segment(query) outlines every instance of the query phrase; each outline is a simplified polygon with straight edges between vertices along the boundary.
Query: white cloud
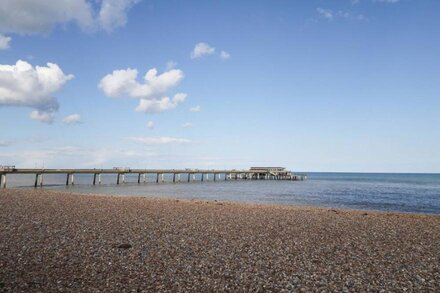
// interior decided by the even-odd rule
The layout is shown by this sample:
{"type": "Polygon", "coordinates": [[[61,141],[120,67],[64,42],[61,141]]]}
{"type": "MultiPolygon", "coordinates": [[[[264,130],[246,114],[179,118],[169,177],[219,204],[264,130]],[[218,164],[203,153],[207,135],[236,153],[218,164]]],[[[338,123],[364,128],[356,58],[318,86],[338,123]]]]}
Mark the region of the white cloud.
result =
{"type": "Polygon", "coordinates": [[[333,14],[332,10],[328,9],[320,8],[321,7],[317,8],[317,12],[323,17],[329,20],[332,20],[334,18],[334,14],[333,14]]]}
{"type": "Polygon", "coordinates": [[[124,26],[127,22],[127,13],[130,8],[141,0],[103,0],[101,6],[98,18],[101,26],[107,31],[112,31],[114,28],[124,26]]]}
{"type": "Polygon", "coordinates": [[[192,141],[191,140],[183,138],[167,137],[130,137],[129,140],[139,143],[147,145],[156,145],[177,144],[182,144],[189,143],[192,141]]]}
{"type": "Polygon", "coordinates": [[[169,110],[176,108],[179,104],[185,101],[187,95],[182,93],[177,93],[179,94],[174,95],[173,100],[168,97],[164,97],[160,99],[141,99],[139,104],[136,109],[137,112],[152,113],[157,113],[169,110]]]}
{"type": "Polygon", "coordinates": [[[199,105],[192,107],[189,109],[189,111],[194,112],[200,112],[201,110],[201,106],[199,105]]]}
{"type": "Polygon", "coordinates": [[[2,0],[0,3],[0,32],[9,33],[34,34],[43,34],[47,33],[57,25],[63,25],[71,23],[75,23],[84,30],[91,30],[97,28],[102,28],[107,31],[110,31],[117,27],[126,25],[127,19],[126,13],[133,5],[139,2],[139,0],[103,0],[99,1],[89,0],[2,0]],[[95,3],[100,1],[100,6],[95,3]]]}
{"type": "Polygon", "coordinates": [[[399,2],[399,0],[373,0],[373,2],[376,2],[389,3],[393,4],[399,2]]]}
{"type": "Polygon", "coordinates": [[[99,88],[108,96],[113,97],[129,97],[141,99],[135,111],[149,113],[166,111],[174,108],[185,100],[187,95],[183,93],[178,93],[171,99],[164,95],[169,91],[178,85],[183,78],[183,72],[178,69],[172,69],[163,73],[158,75],[155,68],[149,70],[144,77],[144,82],[137,82],[138,70],[129,68],[125,70],[116,70],[102,78],[99,84],[99,88]]]}
{"type": "Polygon", "coordinates": [[[88,1],[84,0],[2,0],[0,3],[0,31],[4,32],[21,33],[46,33],[52,29],[56,24],[62,24],[72,22],[76,22],[81,28],[87,28],[93,26],[92,6],[88,1]]]}
{"type": "Polygon", "coordinates": [[[143,166],[147,163],[142,161],[157,156],[154,152],[144,149],[140,150],[126,149],[98,148],[85,148],[74,146],[65,146],[63,147],[56,147],[44,149],[30,150],[16,150],[8,152],[0,152],[0,160],[6,164],[21,166],[25,168],[35,167],[61,168],[67,166],[82,168],[96,168],[103,167],[104,163],[109,168],[112,166],[131,164],[139,166],[143,166]]]}
{"type": "Polygon", "coordinates": [[[54,119],[54,116],[52,112],[48,112],[37,110],[35,110],[31,112],[29,117],[34,120],[39,121],[45,123],[52,124],[54,119]]]}
{"type": "Polygon", "coordinates": [[[360,14],[358,15],[354,15],[349,12],[340,10],[338,11],[334,11],[330,9],[318,8],[317,7],[317,11],[320,16],[328,20],[329,21],[331,21],[338,18],[341,19],[356,20],[360,21],[367,20],[364,16],[360,14]]]}
{"type": "Polygon", "coordinates": [[[144,82],[142,83],[137,81],[138,70],[129,68],[125,70],[116,70],[106,76],[100,81],[99,88],[104,91],[105,94],[111,97],[131,97],[147,99],[157,98],[164,94],[169,90],[177,85],[183,78],[183,72],[178,69],[173,69],[165,72],[158,76],[155,68],[149,70],[144,77],[144,82]]]}
{"type": "Polygon", "coordinates": [[[183,124],[182,127],[185,128],[189,128],[193,127],[193,124],[189,122],[187,122],[183,124]]]}
{"type": "Polygon", "coordinates": [[[220,55],[221,59],[226,60],[231,58],[231,56],[228,52],[224,51],[221,51],[220,55]]]}
{"type": "Polygon", "coordinates": [[[7,141],[1,140],[0,141],[0,147],[5,147],[10,146],[11,143],[7,141]]]}
{"type": "Polygon", "coordinates": [[[0,106],[12,106],[27,107],[35,109],[31,114],[30,118],[50,124],[53,120],[53,113],[57,111],[59,107],[58,101],[52,95],[61,89],[66,82],[74,78],[74,75],[65,75],[59,66],[53,63],[47,63],[47,67],[41,66],[33,66],[25,61],[18,60],[15,65],[0,65],[0,106]]]}
{"type": "Polygon", "coordinates": [[[81,118],[82,117],[78,114],[74,114],[66,116],[63,120],[64,123],[70,125],[76,124],[80,124],[82,123],[81,118]]]}
{"type": "Polygon", "coordinates": [[[0,50],[4,49],[8,49],[10,46],[11,37],[5,36],[1,34],[0,35],[0,50]]]}
{"type": "Polygon", "coordinates": [[[148,121],[146,125],[148,127],[146,128],[153,129],[155,127],[155,123],[152,121],[148,121]]]}
{"type": "Polygon", "coordinates": [[[205,55],[209,55],[214,53],[215,52],[215,48],[212,47],[208,44],[203,42],[199,42],[201,43],[196,44],[192,52],[191,53],[191,57],[192,59],[199,58],[205,55]]]}

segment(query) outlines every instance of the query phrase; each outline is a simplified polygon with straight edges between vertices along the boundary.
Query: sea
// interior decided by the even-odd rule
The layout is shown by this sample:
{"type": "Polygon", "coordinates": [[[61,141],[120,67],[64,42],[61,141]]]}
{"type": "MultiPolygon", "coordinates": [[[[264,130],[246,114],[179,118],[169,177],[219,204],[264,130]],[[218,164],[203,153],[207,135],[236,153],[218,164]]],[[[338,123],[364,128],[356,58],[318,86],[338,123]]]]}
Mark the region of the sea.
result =
{"type": "MultiPolygon", "coordinates": [[[[222,177],[214,182],[211,174],[209,179],[205,178],[204,182],[200,182],[200,176],[188,184],[186,174],[181,174],[181,182],[172,183],[172,177],[165,177],[163,182],[156,183],[156,175],[148,175],[145,182],[137,183],[137,174],[126,174],[125,183],[116,185],[116,175],[102,175],[102,184],[92,185],[93,176],[77,174],[74,179],[76,185],[65,186],[66,175],[44,175],[44,188],[49,190],[66,191],[89,194],[104,194],[118,196],[166,197],[203,200],[231,201],[291,205],[314,206],[332,208],[341,208],[412,213],[440,214],[440,174],[407,174],[375,173],[329,173],[307,172],[307,180],[301,181],[267,180],[226,180],[222,177]]],[[[33,188],[35,175],[8,175],[7,181],[8,187],[21,188],[33,188]]]]}

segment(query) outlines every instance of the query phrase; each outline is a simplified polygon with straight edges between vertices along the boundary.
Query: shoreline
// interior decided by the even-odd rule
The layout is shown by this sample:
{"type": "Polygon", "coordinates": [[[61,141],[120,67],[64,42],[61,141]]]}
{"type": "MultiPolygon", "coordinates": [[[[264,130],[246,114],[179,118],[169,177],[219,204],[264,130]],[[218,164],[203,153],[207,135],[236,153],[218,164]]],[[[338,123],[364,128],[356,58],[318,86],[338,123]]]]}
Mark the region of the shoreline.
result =
{"type": "Polygon", "coordinates": [[[353,291],[366,290],[439,290],[440,284],[440,217],[436,215],[288,205],[133,196],[122,196],[41,190],[7,189],[0,191],[0,250],[0,291],[57,291],[111,290],[116,291],[144,290],[165,291],[284,290],[294,291],[301,290],[353,291]]]}
{"type": "Polygon", "coordinates": [[[284,207],[296,209],[316,209],[325,211],[332,210],[359,213],[380,214],[413,215],[440,217],[440,214],[417,212],[410,212],[391,210],[358,209],[354,208],[338,207],[329,206],[311,205],[291,203],[271,203],[265,202],[243,201],[239,200],[235,201],[231,201],[219,199],[203,199],[195,198],[175,197],[171,195],[160,195],[154,196],[148,195],[126,194],[122,193],[114,194],[97,193],[87,192],[80,192],[64,190],[50,189],[37,189],[29,187],[19,187],[17,188],[13,187],[8,190],[14,190],[21,191],[25,190],[33,192],[62,193],[77,196],[108,197],[133,198],[171,201],[193,202],[225,204],[250,206],[273,207],[284,207]]]}
{"type": "Polygon", "coordinates": [[[92,193],[84,193],[71,191],[51,190],[46,189],[45,192],[51,192],[58,193],[60,192],[71,195],[83,196],[106,197],[138,198],[143,198],[155,200],[174,201],[176,200],[186,202],[194,202],[218,204],[223,204],[244,206],[284,208],[301,209],[315,209],[325,211],[330,211],[334,210],[342,212],[364,213],[375,214],[391,214],[402,215],[429,216],[440,217],[440,214],[428,213],[409,212],[389,210],[390,211],[367,209],[358,209],[352,208],[312,205],[306,205],[290,203],[283,204],[279,203],[254,202],[252,201],[232,201],[217,199],[202,199],[194,198],[194,199],[182,197],[175,197],[170,195],[160,196],[153,196],[147,195],[147,196],[127,194],[120,193],[116,194],[92,193]]]}

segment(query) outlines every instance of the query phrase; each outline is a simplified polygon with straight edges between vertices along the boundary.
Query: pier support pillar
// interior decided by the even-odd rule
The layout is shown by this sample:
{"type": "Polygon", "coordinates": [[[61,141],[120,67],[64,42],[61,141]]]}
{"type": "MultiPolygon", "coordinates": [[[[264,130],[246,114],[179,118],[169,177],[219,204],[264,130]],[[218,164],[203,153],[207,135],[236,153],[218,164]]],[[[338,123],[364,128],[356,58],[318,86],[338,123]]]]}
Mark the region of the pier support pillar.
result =
{"type": "Polygon", "coordinates": [[[175,181],[176,173],[173,173],[173,183],[175,183],[175,181]]]}
{"type": "Polygon", "coordinates": [[[138,174],[138,179],[137,183],[139,184],[140,183],[141,173],[138,174]]]}
{"type": "Polygon", "coordinates": [[[146,180],[146,174],[144,172],[143,177],[143,181],[145,184],[146,180]]]}
{"type": "Polygon", "coordinates": [[[161,182],[164,182],[164,174],[162,172],[161,177],[161,182]]]}
{"type": "Polygon", "coordinates": [[[40,187],[43,187],[43,174],[40,174],[40,187]]]}
{"type": "Polygon", "coordinates": [[[125,174],[122,174],[122,183],[125,183],[125,174]]]}
{"type": "Polygon", "coordinates": [[[117,176],[117,184],[119,184],[120,180],[120,173],[118,173],[117,176]]]}
{"type": "Polygon", "coordinates": [[[0,174],[0,180],[2,188],[6,188],[6,174],[0,174]]]}
{"type": "Polygon", "coordinates": [[[101,184],[101,173],[99,173],[98,176],[98,183],[101,184]]]}
{"type": "Polygon", "coordinates": [[[190,182],[190,173],[188,173],[188,176],[187,181],[190,182]]]}
{"type": "Polygon", "coordinates": [[[160,182],[159,181],[159,173],[157,173],[156,178],[156,183],[160,182]]]}
{"type": "Polygon", "coordinates": [[[178,182],[182,181],[181,180],[181,174],[179,172],[178,177],[178,182]]]}
{"type": "MultiPolygon", "coordinates": [[[[74,174],[71,174],[71,185],[74,185],[74,174]]],[[[43,174],[41,174],[41,180],[42,182],[42,178],[43,174]]]]}
{"type": "Polygon", "coordinates": [[[205,181],[204,180],[204,173],[201,173],[201,182],[205,181]]]}
{"type": "Polygon", "coordinates": [[[36,188],[38,184],[39,176],[37,172],[35,178],[34,188],[36,188]]]}
{"type": "Polygon", "coordinates": [[[71,174],[67,173],[66,180],[66,186],[70,185],[69,184],[70,175],[71,174]]]}
{"type": "Polygon", "coordinates": [[[216,173],[214,173],[213,176],[213,180],[215,183],[216,179],[216,173]]]}
{"type": "Polygon", "coordinates": [[[97,184],[96,183],[96,178],[97,174],[95,172],[94,174],[93,181],[93,185],[97,184]]]}

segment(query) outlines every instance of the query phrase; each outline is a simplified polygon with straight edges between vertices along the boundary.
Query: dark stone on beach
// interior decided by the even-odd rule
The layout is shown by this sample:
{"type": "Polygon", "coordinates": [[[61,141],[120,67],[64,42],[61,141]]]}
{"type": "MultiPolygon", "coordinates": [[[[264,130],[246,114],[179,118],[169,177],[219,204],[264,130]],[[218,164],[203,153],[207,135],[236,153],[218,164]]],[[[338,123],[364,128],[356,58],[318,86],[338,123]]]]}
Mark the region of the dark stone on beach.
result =
{"type": "Polygon", "coordinates": [[[117,248],[122,249],[128,249],[132,248],[132,245],[128,243],[125,243],[118,245],[117,248]]]}
{"type": "Polygon", "coordinates": [[[364,213],[361,215],[366,216],[368,215],[368,213],[364,213]]]}
{"type": "Polygon", "coordinates": [[[338,214],[340,213],[336,210],[332,209],[328,211],[333,212],[337,214],[338,214]]]}

